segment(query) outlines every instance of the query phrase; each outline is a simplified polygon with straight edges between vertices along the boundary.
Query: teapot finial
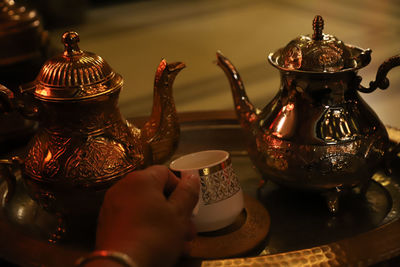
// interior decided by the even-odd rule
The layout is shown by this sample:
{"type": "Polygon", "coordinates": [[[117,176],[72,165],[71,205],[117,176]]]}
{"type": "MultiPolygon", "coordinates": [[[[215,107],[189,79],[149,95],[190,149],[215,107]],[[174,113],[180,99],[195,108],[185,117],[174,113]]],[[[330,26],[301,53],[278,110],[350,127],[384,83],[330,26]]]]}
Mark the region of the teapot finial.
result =
{"type": "Polygon", "coordinates": [[[321,15],[316,15],[313,21],[313,28],[314,32],[313,36],[313,40],[321,40],[323,39],[323,35],[322,31],[324,27],[324,21],[321,15]]]}
{"type": "Polygon", "coordinates": [[[62,43],[63,43],[65,48],[64,55],[67,56],[72,56],[78,54],[82,54],[82,52],[79,47],[78,44],[78,43],[80,40],[78,33],[73,31],[66,31],[62,36],[62,43]]]}

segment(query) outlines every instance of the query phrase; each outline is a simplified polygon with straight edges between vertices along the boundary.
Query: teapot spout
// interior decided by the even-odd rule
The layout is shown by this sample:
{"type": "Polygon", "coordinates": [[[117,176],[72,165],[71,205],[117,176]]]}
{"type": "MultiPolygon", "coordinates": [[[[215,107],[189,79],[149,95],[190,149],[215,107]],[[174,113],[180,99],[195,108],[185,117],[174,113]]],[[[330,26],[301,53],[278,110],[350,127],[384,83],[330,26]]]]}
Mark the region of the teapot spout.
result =
{"type": "Polygon", "coordinates": [[[242,128],[247,129],[251,128],[252,123],[255,121],[259,112],[253,105],[250,101],[245,91],[245,88],[241,78],[238,72],[230,60],[223,55],[219,50],[217,53],[217,64],[225,73],[230,83],[234,103],[234,107],[239,121],[242,128]]]}
{"type": "Polygon", "coordinates": [[[156,71],[154,86],[153,105],[151,116],[142,129],[142,137],[145,142],[149,144],[152,155],[152,161],[154,164],[163,162],[169,158],[174,152],[179,140],[180,130],[178,118],[172,92],[172,85],[177,75],[185,66],[185,64],[181,62],[176,62],[168,64],[165,59],[162,59],[156,71]]]}

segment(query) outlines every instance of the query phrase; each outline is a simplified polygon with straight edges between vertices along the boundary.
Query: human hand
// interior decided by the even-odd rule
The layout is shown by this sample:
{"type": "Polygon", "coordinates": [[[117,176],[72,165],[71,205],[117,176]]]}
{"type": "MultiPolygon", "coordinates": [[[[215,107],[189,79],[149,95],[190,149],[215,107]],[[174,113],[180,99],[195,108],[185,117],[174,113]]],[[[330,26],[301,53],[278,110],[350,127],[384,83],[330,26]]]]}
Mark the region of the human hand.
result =
{"type": "MultiPolygon", "coordinates": [[[[185,245],[195,236],[196,232],[190,219],[194,208],[197,202],[199,193],[199,181],[197,177],[189,177],[178,179],[166,166],[153,166],[144,170],[131,172],[118,182],[107,191],[99,216],[96,241],[96,250],[111,250],[126,253],[141,267],[154,266],[170,266],[174,264],[185,249],[185,245]]],[[[107,266],[115,266],[110,261],[107,266]]],[[[96,266],[100,266],[98,261],[96,266]]]]}

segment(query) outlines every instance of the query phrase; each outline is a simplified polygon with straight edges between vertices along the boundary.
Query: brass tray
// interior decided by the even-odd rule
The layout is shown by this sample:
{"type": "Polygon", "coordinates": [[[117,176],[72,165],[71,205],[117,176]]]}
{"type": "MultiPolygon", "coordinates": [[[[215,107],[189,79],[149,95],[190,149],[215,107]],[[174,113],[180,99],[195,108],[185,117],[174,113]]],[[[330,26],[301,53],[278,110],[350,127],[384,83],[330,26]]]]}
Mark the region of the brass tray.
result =
{"type": "MultiPolygon", "coordinates": [[[[270,213],[271,225],[268,237],[250,252],[237,258],[210,260],[183,260],[177,265],[182,266],[292,266],[296,264],[300,266],[368,266],[391,259],[389,263],[400,263],[397,257],[400,253],[400,159],[396,158],[393,164],[393,174],[388,176],[381,172],[374,174],[374,180],[365,197],[355,194],[343,199],[339,213],[335,216],[330,215],[321,196],[307,193],[296,192],[276,186],[272,182],[260,183],[262,177],[253,166],[247,155],[243,135],[233,112],[226,111],[183,113],[179,115],[181,123],[181,140],[174,157],[191,152],[208,149],[223,149],[231,152],[233,165],[237,173],[245,193],[259,200],[270,213]]],[[[26,198],[19,201],[25,204],[14,207],[14,218],[10,219],[3,204],[0,214],[0,258],[21,266],[73,266],[74,260],[91,249],[91,240],[70,241],[54,244],[48,243],[41,233],[42,228],[55,223],[50,216],[26,198]],[[21,209],[20,217],[16,216],[18,207],[21,209]]],[[[400,130],[388,127],[390,137],[393,142],[400,142],[400,130]]],[[[24,152],[22,147],[1,155],[2,158],[24,152]]],[[[0,194],[4,193],[4,181],[0,181],[0,194]]],[[[138,118],[133,120],[137,123],[144,121],[138,118]]]]}

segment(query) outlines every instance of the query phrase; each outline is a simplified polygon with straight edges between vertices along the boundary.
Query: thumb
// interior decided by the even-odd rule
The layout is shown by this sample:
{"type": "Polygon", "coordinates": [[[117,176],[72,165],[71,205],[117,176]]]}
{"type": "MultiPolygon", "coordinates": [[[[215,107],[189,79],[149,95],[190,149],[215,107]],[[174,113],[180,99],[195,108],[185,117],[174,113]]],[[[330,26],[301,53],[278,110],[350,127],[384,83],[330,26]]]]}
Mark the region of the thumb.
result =
{"type": "Polygon", "coordinates": [[[191,216],[193,210],[198,200],[200,188],[200,181],[198,175],[190,175],[188,176],[183,176],[179,182],[177,186],[170,196],[168,200],[176,208],[178,213],[187,216],[191,216]]]}

